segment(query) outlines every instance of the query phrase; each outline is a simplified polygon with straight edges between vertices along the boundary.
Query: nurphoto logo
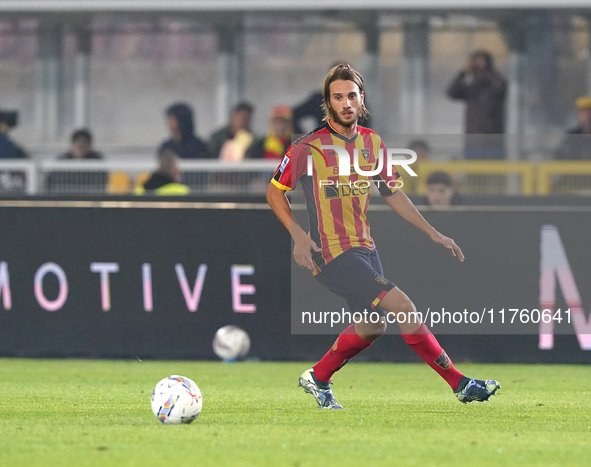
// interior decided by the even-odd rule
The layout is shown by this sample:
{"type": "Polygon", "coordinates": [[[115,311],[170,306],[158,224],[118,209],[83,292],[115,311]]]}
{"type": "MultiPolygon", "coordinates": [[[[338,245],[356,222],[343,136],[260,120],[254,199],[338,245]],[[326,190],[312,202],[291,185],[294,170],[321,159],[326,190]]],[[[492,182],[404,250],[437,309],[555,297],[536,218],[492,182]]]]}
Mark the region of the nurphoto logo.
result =
{"type": "MultiPolygon", "coordinates": [[[[376,163],[374,168],[370,165],[360,165],[360,154],[364,161],[369,163],[370,157],[370,149],[359,149],[355,148],[353,152],[353,167],[350,163],[351,158],[349,153],[344,147],[333,145],[321,145],[319,148],[313,145],[305,143],[308,146],[311,153],[308,157],[307,162],[307,175],[312,177],[314,166],[314,158],[328,166],[327,154],[336,155],[338,163],[338,174],[335,167],[335,175],[344,176],[350,176],[352,170],[360,176],[371,178],[381,173],[385,166],[387,175],[390,178],[393,172],[393,166],[400,166],[405,169],[408,174],[413,177],[417,176],[416,172],[409,166],[417,160],[417,153],[411,149],[401,148],[387,148],[384,155],[384,149],[380,148],[376,158],[376,163]],[[395,156],[407,155],[411,158],[400,158],[395,156]]],[[[337,183],[331,180],[320,180],[319,185],[331,185],[337,183]]],[[[395,182],[400,184],[398,188],[402,186],[402,179],[395,182]]]]}

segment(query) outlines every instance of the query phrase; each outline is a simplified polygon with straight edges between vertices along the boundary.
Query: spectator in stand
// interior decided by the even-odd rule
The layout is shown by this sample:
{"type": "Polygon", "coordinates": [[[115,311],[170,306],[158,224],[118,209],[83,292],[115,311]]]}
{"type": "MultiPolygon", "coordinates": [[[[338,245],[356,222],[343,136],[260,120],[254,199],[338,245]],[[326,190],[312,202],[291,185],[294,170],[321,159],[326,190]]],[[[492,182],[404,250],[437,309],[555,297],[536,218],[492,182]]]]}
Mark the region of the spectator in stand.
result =
{"type": "Polygon", "coordinates": [[[278,105],[273,108],[270,114],[269,127],[268,131],[265,137],[255,140],[248,151],[247,157],[258,159],[281,159],[285,154],[291,142],[291,136],[293,132],[292,125],[292,112],[290,108],[283,105],[278,105]]]}
{"type": "MultiPolygon", "coordinates": [[[[73,187],[83,185],[85,192],[104,193],[107,189],[109,174],[105,171],[52,171],[47,174],[45,187],[48,192],[55,193],[65,193],[71,191],[73,187]]],[[[57,157],[61,160],[75,161],[88,160],[95,161],[103,159],[103,155],[92,148],[93,139],[92,135],[88,129],[78,129],[72,133],[70,149],[57,157]]]]}
{"type": "Polygon", "coordinates": [[[158,168],[143,185],[136,188],[136,194],[140,195],[149,194],[166,196],[177,195],[186,195],[190,193],[189,187],[180,183],[181,175],[179,164],[179,159],[175,152],[170,150],[165,150],[160,155],[158,168]]]}
{"type": "Polygon", "coordinates": [[[568,131],[565,137],[558,148],[555,152],[556,159],[563,160],[591,160],[591,96],[587,97],[580,97],[576,102],[576,107],[578,110],[578,125],[568,131]]]}
{"type": "Polygon", "coordinates": [[[60,155],[59,159],[77,160],[84,159],[102,159],[103,155],[99,152],[95,151],[92,146],[93,140],[92,135],[88,129],[78,129],[71,134],[71,145],[69,151],[60,155]]]}
{"type": "Polygon", "coordinates": [[[10,139],[9,132],[12,128],[16,127],[18,123],[18,113],[15,111],[0,111],[0,159],[18,159],[27,158],[26,152],[18,145],[10,139]]]}
{"type": "Polygon", "coordinates": [[[212,157],[227,161],[239,161],[243,159],[254,138],[250,130],[251,120],[254,109],[250,103],[246,102],[240,102],[234,109],[231,115],[229,125],[220,129],[213,133],[210,139],[210,150],[212,157]]]}
{"type": "Polygon", "coordinates": [[[158,150],[158,154],[162,154],[166,151],[173,151],[180,159],[198,159],[211,157],[208,151],[207,145],[195,134],[195,124],[194,113],[191,107],[185,103],[177,103],[170,106],[166,111],[166,118],[171,137],[163,143],[158,150]]]}
{"type": "MultiPolygon", "coordinates": [[[[18,112],[14,111],[0,111],[0,159],[23,159],[28,157],[26,153],[20,146],[10,139],[9,132],[12,128],[16,127],[18,123],[18,112]]],[[[26,191],[26,176],[24,172],[20,171],[0,171],[0,191],[5,192],[21,193],[26,191]]]]}
{"type": "Polygon", "coordinates": [[[445,209],[453,205],[461,204],[461,198],[454,190],[452,180],[449,174],[442,171],[431,173],[427,180],[427,193],[426,200],[428,205],[435,209],[445,209]]]}
{"type": "Polygon", "coordinates": [[[464,157],[468,159],[505,159],[504,139],[502,135],[505,131],[505,103],[507,91],[507,83],[501,74],[495,69],[492,55],[488,51],[479,50],[472,53],[464,69],[453,80],[448,87],[447,94],[451,99],[466,101],[465,120],[465,131],[466,135],[464,157]]]}

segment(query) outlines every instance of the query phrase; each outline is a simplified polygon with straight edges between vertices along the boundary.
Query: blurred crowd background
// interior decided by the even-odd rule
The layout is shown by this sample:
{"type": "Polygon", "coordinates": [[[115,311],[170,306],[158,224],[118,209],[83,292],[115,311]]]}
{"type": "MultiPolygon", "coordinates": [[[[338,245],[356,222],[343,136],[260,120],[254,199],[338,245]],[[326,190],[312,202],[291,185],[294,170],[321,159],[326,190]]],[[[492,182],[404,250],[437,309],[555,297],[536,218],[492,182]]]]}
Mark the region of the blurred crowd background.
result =
{"type": "Polygon", "coordinates": [[[420,178],[407,184],[408,192],[426,195],[428,176],[443,171],[466,193],[528,194],[591,193],[591,7],[579,1],[558,5],[526,0],[467,6],[465,2],[426,2],[370,1],[362,8],[350,1],[300,2],[233,1],[153,2],[145,8],[124,0],[119,2],[47,0],[43,2],[0,1],[0,188],[5,193],[147,193],[173,183],[176,188],[163,194],[218,193],[260,194],[293,135],[311,130],[319,123],[322,79],[334,63],[348,62],[365,76],[370,120],[363,123],[378,132],[390,147],[410,147],[419,153],[420,178]]]}

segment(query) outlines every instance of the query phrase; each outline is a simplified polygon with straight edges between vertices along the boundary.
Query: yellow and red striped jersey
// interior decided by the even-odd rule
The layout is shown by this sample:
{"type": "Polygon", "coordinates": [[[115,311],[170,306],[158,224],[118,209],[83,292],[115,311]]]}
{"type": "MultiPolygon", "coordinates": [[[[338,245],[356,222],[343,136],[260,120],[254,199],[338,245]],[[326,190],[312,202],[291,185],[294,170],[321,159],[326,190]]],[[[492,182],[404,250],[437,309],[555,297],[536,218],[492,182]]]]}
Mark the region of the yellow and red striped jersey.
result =
{"type": "Polygon", "coordinates": [[[358,126],[356,135],[347,137],[339,132],[327,121],[315,130],[297,139],[291,144],[274,175],[272,182],[275,186],[283,190],[294,190],[299,180],[305,198],[309,221],[309,235],[322,251],[312,253],[312,258],[317,268],[315,274],[319,273],[328,263],[347,250],[354,247],[361,247],[373,250],[375,246],[370,234],[370,228],[367,218],[367,212],[372,181],[377,185],[381,195],[386,196],[393,194],[398,188],[402,180],[395,167],[389,176],[384,160],[381,171],[372,177],[358,174],[355,170],[353,157],[357,156],[359,168],[366,172],[375,171],[378,167],[378,155],[381,149],[385,160],[386,149],[379,135],[369,129],[358,126]],[[323,145],[339,146],[345,149],[349,157],[350,175],[339,175],[339,159],[335,150],[321,149],[323,145]]]}

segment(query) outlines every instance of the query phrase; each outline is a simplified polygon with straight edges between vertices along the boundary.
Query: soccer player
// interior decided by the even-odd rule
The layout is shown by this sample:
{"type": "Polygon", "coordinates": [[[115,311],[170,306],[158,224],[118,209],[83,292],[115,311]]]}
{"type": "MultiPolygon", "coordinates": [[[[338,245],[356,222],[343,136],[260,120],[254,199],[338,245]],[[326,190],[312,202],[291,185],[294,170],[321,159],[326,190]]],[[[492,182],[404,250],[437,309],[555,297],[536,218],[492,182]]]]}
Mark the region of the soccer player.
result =
{"type": "Polygon", "coordinates": [[[371,236],[366,215],[370,193],[369,185],[374,182],[388,205],[400,216],[428,235],[432,241],[448,249],[452,255],[463,261],[464,255],[453,239],[441,234],[426,221],[405,194],[400,189],[400,174],[392,170],[389,176],[385,163],[377,173],[379,149],[386,150],[383,141],[376,133],[357,124],[358,119],[369,113],[364,104],[365,93],[363,78],[345,62],[332,68],[325,79],[323,88],[325,119],[324,124],[293,142],[277,170],[267,191],[267,199],[275,214],[290,233],[295,243],[293,255],[300,268],[308,269],[323,286],[346,300],[352,312],[374,309],[382,315],[381,322],[373,323],[369,320],[348,326],[321,360],[299,377],[299,385],[314,396],[320,408],[341,409],[330,388],[331,376],[353,357],[372,344],[386,329],[385,317],[389,312],[402,319],[397,319],[402,336],[415,352],[448,383],[461,402],[485,401],[501,387],[495,380],[478,380],[467,377],[457,370],[428,328],[417,318],[415,306],[405,293],[384,277],[378,254],[371,236]],[[310,231],[307,235],[293,216],[285,192],[293,189],[300,180],[308,211],[310,231]],[[344,157],[341,148],[348,153],[350,167],[357,163],[363,172],[376,171],[376,175],[371,177],[351,171],[351,175],[339,175],[339,157],[344,157]],[[313,166],[313,175],[307,176],[310,153],[313,166]],[[321,150],[323,146],[337,146],[336,150],[321,150]]]}

